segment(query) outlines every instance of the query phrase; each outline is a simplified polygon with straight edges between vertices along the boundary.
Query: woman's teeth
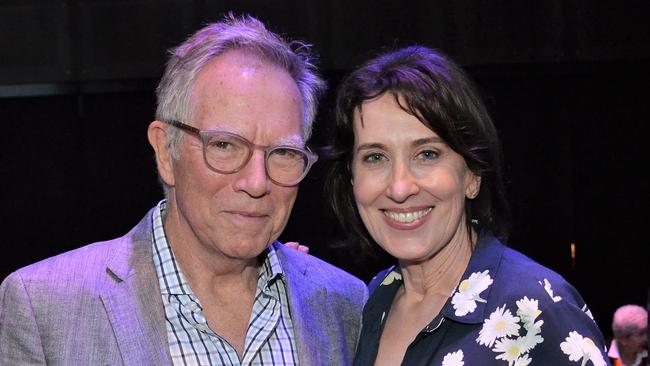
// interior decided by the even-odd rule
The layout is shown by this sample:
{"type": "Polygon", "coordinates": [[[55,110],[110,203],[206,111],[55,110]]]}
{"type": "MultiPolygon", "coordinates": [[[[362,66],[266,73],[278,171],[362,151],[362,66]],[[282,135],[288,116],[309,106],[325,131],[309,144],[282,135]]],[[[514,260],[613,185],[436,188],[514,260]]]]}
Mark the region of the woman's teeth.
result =
{"type": "Polygon", "coordinates": [[[429,213],[433,208],[426,208],[428,209],[418,211],[410,212],[404,213],[406,212],[398,212],[400,213],[388,211],[387,210],[383,211],[384,215],[395,221],[402,223],[410,223],[423,217],[429,213]]]}

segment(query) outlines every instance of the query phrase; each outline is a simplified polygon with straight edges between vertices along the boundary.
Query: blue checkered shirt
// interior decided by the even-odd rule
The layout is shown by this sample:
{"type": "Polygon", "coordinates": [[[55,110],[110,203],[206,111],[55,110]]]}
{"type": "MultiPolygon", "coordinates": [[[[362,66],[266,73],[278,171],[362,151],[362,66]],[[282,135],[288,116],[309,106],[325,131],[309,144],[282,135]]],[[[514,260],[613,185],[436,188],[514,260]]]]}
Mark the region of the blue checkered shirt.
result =
{"type": "Polygon", "coordinates": [[[170,352],[174,365],[298,365],[295,340],[283,272],[273,247],[270,248],[260,270],[255,299],[245,341],[244,353],[241,361],[232,346],[210,328],[203,314],[199,299],[195,296],[177,262],[166,238],[163,227],[163,218],[166,207],[166,201],[162,200],[153,214],[153,257],[165,311],[167,333],[170,352]]]}

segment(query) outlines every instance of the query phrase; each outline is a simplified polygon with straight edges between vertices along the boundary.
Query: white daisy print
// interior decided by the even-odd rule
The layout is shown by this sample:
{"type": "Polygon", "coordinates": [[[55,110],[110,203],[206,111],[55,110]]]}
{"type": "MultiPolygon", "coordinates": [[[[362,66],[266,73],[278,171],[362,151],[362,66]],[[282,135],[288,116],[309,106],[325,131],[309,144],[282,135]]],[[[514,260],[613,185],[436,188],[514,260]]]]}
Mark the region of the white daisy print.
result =
{"type": "Polygon", "coordinates": [[[455,310],[455,316],[465,316],[466,314],[474,312],[477,306],[475,300],[468,294],[464,294],[457,292],[452,299],[452,303],[455,310]]]}
{"type": "Polygon", "coordinates": [[[531,299],[526,296],[516,302],[517,309],[515,317],[510,310],[506,308],[506,304],[496,309],[484,323],[476,342],[491,348],[494,344],[493,352],[500,353],[494,358],[503,360],[507,362],[509,366],[517,365],[525,366],[533,362],[528,353],[544,340],[540,334],[544,321],[535,319],[543,312],[538,308],[538,299],[531,299]],[[520,336],[522,329],[524,334],[520,336]]]}
{"type": "Polygon", "coordinates": [[[532,359],[527,355],[523,355],[515,360],[513,364],[513,366],[525,366],[529,365],[532,361],[532,359]]]}
{"type": "Polygon", "coordinates": [[[465,365],[463,360],[464,356],[463,351],[459,349],[459,350],[455,352],[451,352],[444,356],[443,363],[442,361],[442,366],[461,366],[465,365]]]}
{"type": "Polygon", "coordinates": [[[490,286],[493,282],[493,281],[489,274],[489,270],[484,270],[486,271],[472,273],[469,278],[463,281],[459,285],[459,292],[479,294],[490,286]]]}
{"type": "Polygon", "coordinates": [[[517,317],[513,316],[510,310],[506,309],[504,303],[504,306],[496,309],[490,316],[489,318],[485,320],[482,328],[479,333],[479,337],[475,340],[480,344],[490,347],[493,345],[497,338],[500,338],[514,335],[518,335],[520,327],[518,323],[520,319],[517,317]]]}
{"type": "Polygon", "coordinates": [[[531,324],[526,327],[527,333],[522,338],[522,346],[525,352],[532,350],[538,344],[542,343],[545,340],[540,336],[541,328],[543,321],[541,320],[535,323],[531,324]]]}
{"type": "Polygon", "coordinates": [[[493,279],[489,276],[489,270],[484,270],[486,271],[472,273],[469,278],[462,281],[458,286],[458,291],[453,295],[452,302],[456,316],[463,316],[474,311],[476,308],[476,302],[487,302],[478,295],[488,288],[493,283],[493,279]]]}
{"type": "Polygon", "coordinates": [[[560,344],[560,347],[563,352],[569,356],[569,360],[573,361],[577,361],[581,359],[584,355],[583,350],[584,343],[583,338],[578,332],[573,331],[570,332],[568,337],[566,337],[565,341],[560,344]]]}
{"type": "Polygon", "coordinates": [[[402,280],[402,275],[399,273],[395,271],[391,271],[384,279],[381,284],[382,285],[388,285],[392,284],[395,280],[402,280]]]}
{"type": "Polygon", "coordinates": [[[494,352],[501,353],[494,358],[496,359],[501,359],[508,362],[511,366],[524,352],[522,345],[522,341],[521,337],[516,339],[510,338],[503,338],[495,342],[495,346],[493,349],[494,352]]]}
{"type": "Polygon", "coordinates": [[[584,337],[576,331],[572,331],[560,345],[561,350],[568,356],[570,361],[577,361],[581,362],[581,366],[585,366],[589,360],[595,366],[605,366],[606,364],[601,352],[591,339],[587,337],[584,337]]]}
{"type": "Polygon", "coordinates": [[[596,321],[595,320],[590,310],[585,303],[582,308],[582,311],[585,312],[586,315],[594,321],[596,321]]]}
{"type": "Polygon", "coordinates": [[[554,302],[558,302],[562,300],[562,297],[560,296],[554,296],[552,288],[550,283],[545,277],[543,285],[541,281],[538,281],[539,284],[542,285],[548,294],[554,302]]]}
{"type": "Polygon", "coordinates": [[[528,328],[527,326],[534,323],[535,319],[541,314],[541,312],[538,307],[538,300],[534,299],[530,299],[526,296],[516,302],[517,308],[517,315],[521,320],[524,324],[524,327],[528,328]]]}

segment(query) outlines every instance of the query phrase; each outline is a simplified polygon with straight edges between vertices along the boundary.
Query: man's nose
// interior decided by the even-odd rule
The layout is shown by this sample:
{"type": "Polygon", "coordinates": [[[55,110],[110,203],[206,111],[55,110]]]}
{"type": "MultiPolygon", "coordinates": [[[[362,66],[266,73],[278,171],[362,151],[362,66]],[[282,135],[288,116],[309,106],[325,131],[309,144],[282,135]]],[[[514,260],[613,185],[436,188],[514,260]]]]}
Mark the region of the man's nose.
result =
{"type": "Polygon", "coordinates": [[[266,173],[265,156],[264,151],[256,150],[252,154],[250,159],[240,171],[236,173],[236,179],[234,184],[236,190],[245,192],[250,196],[256,198],[262,197],[269,193],[271,182],[266,173]]]}

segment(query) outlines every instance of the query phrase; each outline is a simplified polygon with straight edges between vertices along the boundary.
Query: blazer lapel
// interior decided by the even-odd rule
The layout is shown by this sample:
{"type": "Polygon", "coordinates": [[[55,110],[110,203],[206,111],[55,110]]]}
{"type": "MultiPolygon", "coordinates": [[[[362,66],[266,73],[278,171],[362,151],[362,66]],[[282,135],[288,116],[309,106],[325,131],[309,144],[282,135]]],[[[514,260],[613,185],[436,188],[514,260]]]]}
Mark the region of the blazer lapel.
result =
{"type": "Polygon", "coordinates": [[[107,267],[107,275],[112,278],[113,283],[102,292],[101,296],[116,337],[119,349],[125,365],[142,365],[146,364],[163,365],[172,365],[167,339],[164,310],[156,273],[152,258],[150,212],[132,231],[123,238],[120,247],[107,267]]]}
{"type": "Polygon", "coordinates": [[[340,331],[329,328],[338,324],[328,305],[327,289],[313,280],[309,273],[309,268],[305,260],[297,260],[292,249],[287,249],[282,245],[274,246],[278,251],[283,271],[286,276],[291,315],[301,365],[319,365],[329,359],[332,354],[336,354],[337,350],[332,348],[340,345],[336,342],[332,342],[332,337],[336,338],[340,331]]]}

